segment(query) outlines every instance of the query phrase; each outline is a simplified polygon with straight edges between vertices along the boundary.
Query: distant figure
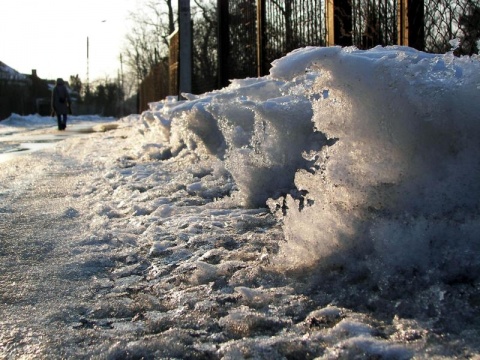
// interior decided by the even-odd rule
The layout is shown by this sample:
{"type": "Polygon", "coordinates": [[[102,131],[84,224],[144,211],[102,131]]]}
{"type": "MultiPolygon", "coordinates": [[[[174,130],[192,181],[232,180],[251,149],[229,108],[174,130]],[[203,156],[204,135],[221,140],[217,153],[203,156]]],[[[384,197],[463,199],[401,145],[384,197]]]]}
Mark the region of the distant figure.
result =
{"type": "Polygon", "coordinates": [[[54,111],[57,117],[59,130],[65,130],[67,122],[67,115],[69,112],[71,104],[71,99],[67,89],[64,82],[62,78],[58,78],[52,94],[52,111],[54,111]]]}

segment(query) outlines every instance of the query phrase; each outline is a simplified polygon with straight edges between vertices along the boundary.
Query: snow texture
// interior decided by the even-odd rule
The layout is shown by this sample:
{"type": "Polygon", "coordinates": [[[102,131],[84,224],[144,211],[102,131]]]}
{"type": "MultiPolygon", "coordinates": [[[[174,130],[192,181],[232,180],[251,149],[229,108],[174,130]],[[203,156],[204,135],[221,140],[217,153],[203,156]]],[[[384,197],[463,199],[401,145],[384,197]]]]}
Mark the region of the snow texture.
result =
{"type": "MultiPolygon", "coordinates": [[[[31,176],[48,166],[55,171],[75,170],[59,213],[74,224],[69,245],[72,256],[63,267],[66,278],[84,277],[90,296],[44,315],[59,328],[69,329],[33,350],[26,345],[31,334],[13,328],[13,304],[0,328],[4,331],[0,349],[8,359],[35,352],[56,357],[146,358],[289,359],[348,359],[473,358],[480,355],[480,218],[480,57],[457,57],[451,53],[436,55],[396,46],[370,49],[310,47],[299,49],[274,62],[268,77],[232,80],[227,88],[199,95],[186,94],[184,102],[171,98],[150,104],[149,111],[118,120],[118,128],[108,127],[87,137],[74,137],[15,161],[5,162],[5,179],[19,179],[14,186],[2,185],[0,195],[6,201],[0,212],[13,217],[15,195],[29,187],[10,165],[31,162],[31,176]]],[[[11,128],[18,119],[0,123],[11,128]]]]}

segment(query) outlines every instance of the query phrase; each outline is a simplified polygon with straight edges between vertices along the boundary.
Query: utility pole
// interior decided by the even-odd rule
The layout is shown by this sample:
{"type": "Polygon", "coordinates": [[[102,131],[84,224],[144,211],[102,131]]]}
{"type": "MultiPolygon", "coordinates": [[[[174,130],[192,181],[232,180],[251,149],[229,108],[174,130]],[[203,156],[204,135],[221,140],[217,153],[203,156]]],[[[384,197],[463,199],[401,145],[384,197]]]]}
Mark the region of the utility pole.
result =
{"type": "Polygon", "coordinates": [[[87,85],[86,90],[88,94],[90,90],[89,87],[89,37],[87,36],[87,53],[87,75],[86,73],[87,79],[87,85]]]}
{"type": "Polygon", "coordinates": [[[265,37],[266,19],[265,0],[257,0],[257,76],[260,77],[264,76],[267,72],[264,65],[265,61],[265,56],[264,52],[265,48],[265,37]]]}
{"type": "Polygon", "coordinates": [[[229,69],[229,63],[228,65],[230,47],[229,32],[229,0],[217,0],[217,7],[218,29],[218,49],[217,53],[218,61],[218,87],[221,88],[228,86],[229,82],[229,75],[228,77],[229,69]]]}
{"type": "Polygon", "coordinates": [[[121,105],[120,110],[120,114],[123,118],[124,112],[124,106],[125,96],[124,83],[123,64],[123,59],[122,54],[121,52],[119,56],[120,64],[120,75],[119,73],[120,91],[121,91],[120,98],[121,105]]]}
{"type": "Polygon", "coordinates": [[[181,93],[191,93],[192,89],[192,30],[191,23],[190,0],[178,0],[179,18],[179,95],[180,100],[182,97],[181,93]]]}

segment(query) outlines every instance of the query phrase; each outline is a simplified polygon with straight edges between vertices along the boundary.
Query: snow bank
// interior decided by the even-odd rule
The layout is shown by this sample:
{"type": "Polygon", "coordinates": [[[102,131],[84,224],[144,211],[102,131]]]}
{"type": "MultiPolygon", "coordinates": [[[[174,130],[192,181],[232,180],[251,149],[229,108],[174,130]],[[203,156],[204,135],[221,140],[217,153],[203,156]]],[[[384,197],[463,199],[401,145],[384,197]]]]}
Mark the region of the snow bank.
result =
{"type": "Polygon", "coordinates": [[[455,58],[452,54],[433,55],[406,48],[378,48],[369,51],[345,50],[326,56],[322,49],[316,49],[317,57],[309,67],[319,73],[311,92],[324,95],[313,103],[315,127],[336,143],[317,152],[316,173],[297,172],[296,187],[307,192],[306,197],[313,205],[300,210],[291,196],[287,196],[287,206],[290,210],[285,220],[285,229],[289,243],[284,250],[288,261],[296,265],[306,265],[305,253],[311,254],[312,263],[319,261],[336,266],[357,267],[366,257],[368,268],[380,277],[400,271],[425,273],[432,269],[439,269],[448,279],[477,272],[480,264],[476,258],[480,244],[475,224],[478,220],[478,196],[480,192],[479,144],[480,116],[478,99],[480,62],[474,58],[455,58]],[[450,264],[457,264],[454,270],[450,264]]]}
{"type": "MultiPolygon", "coordinates": [[[[18,213],[42,224],[54,224],[52,231],[43,226],[46,244],[60,244],[60,262],[30,270],[48,281],[48,299],[55,298],[55,305],[26,290],[19,304],[17,295],[32,284],[25,276],[6,292],[6,308],[4,328],[27,316],[28,337],[6,330],[20,340],[13,345],[7,340],[6,352],[21,343],[32,350],[27,338],[51,339],[41,353],[76,354],[114,358],[352,358],[473,357],[479,353],[479,187],[479,122],[480,62],[478,57],[455,58],[451,54],[432,55],[401,47],[377,48],[367,51],[337,48],[302,48],[275,62],[268,77],[235,80],[225,89],[201,95],[185,94],[187,101],[167,100],[150,104],[150,110],[140,116],[132,115],[102,128],[115,127],[113,131],[83,134],[70,128],[70,139],[58,142],[54,149],[2,165],[4,218],[11,220],[5,228],[15,250],[20,239],[36,253],[38,234],[29,235],[33,224],[22,225],[18,213]],[[37,335],[31,313],[23,311],[28,298],[36,304],[41,332],[37,335]],[[73,293],[66,287],[68,279],[73,280],[73,293]],[[51,187],[51,179],[58,179],[61,186],[51,187]],[[56,291],[70,295],[54,297],[56,291]]],[[[6,144],[17,130],[21,139],[28,119],[9,119],[20,128],[6,130],[6,144]]],[[[51,118],[39,119],[40,133],[57,134],[51,118]]],[[[17,262],[5,261],[5,269],[17,267],[17,262]]]]}
{"type": "Polygon", "coordinates": [[[269,76],[256,79],[233,80],[230,86],[222,90],[197,96],[187,94],[188,101],[178,102],[171,99],[154,104],[141,117],[146,121],[156,120],[174,157],[184,149],[217,155],[234,178],[240,199],[245,207],[269,206],[283,221],[287,243],[282,246],[277,262],[282,268],[295,269],[304,267],[353,268],[388,277],[397,272],[426,272],[435,268],[442,277],[475,276],[480,268],[477,252],[480,248],[478,222],[480,186],[480,102],[480,62],[478,56],[457,58],[453,54],[435,55],[395,46],[364,51],[353,48],[310,48],[299,49],[274,62],[269,76]]]}

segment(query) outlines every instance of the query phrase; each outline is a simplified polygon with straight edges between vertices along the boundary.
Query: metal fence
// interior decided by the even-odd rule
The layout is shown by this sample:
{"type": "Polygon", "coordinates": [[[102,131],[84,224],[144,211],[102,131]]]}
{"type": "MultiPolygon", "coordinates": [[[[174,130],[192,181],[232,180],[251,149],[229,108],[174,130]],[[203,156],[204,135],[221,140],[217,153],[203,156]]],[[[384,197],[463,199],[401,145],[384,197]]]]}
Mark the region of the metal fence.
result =
{"type": "MultiPolygon", "coordinates": [[[[310,45],[325,46],[325,5],[323,0],[228,0],[228,2],[219,2],[219,7],[223,4],[228,10],[228,29],[224,31],[220,30],[219,36],[228,36],[228,56],[222,59],[230,64],[224,75],[227,79],[251,77],[267,71],[272,61],[299,47],[310,45]]],[[[220,45],[226,42],[219,39],[220,45]]]]}
{"type": "Polygon", "coordinates": [[[166,98],[169,94],[169,78],[170,74],[169,69],[169,64],[163,61],[152,67],[148,75],[144,79],[141,83],[139,87],[139,91],[138,108],[139,112],[149,109],[148,103],[151,102],[166,98]]]}
{"type": "Polygon", "coordinates": [[[397,24],[398,4],[398,0],[374,0],[368,1],[351,1],[352,11],[352,43],[358,47],[364,49],[373,47],[377,45],[390,45],[398,43],[398,28],[397,24]]]}
{"type": "Polygon", "coordinates": [[[324,46],[326,43],[326,34],[325,5],[324,0],[304,0],[276,1],[268,0],[264,2],[265,20],[264,31],[264,60],[269,63],[275,59],[297,48],[305,46],[324,46]]]}
{"type": "Polygon", "coordinates": [[[451,49],[449,41],[457,38],[461,40],[461,44],[458,53],[469,55],[480,49],[476,49],[476,40],[480,40],[480,2],[477,0],[430,0],[426,2],[425,11],[425,50],[429,52],[439,53],[443,53],[451,49]]]}
{"type": "MultiPolygon", "coordinates": [[[[253,77],[267,74],[273,61],[300,47],[308,46],[353,45],[361,49],[367,49],[379,45],[406,45],[429,52],[442,53],[451,50],[451,40],[457,38],[462,41],[455,54],[471,54],[478,51],[477,42],[480,37],[480,0],[217,0],[217,24],[211,22],[210,26],[218,27],[217,38],[210,42],[203,41],[211,38],[212,28],[207,28],[203,31],[194,31],[194,35],[203,39],[192,39],[200,45],[194,48],[194,58],[198,63],[193,63],[193,91],[199,93],[209,91],[227,85],[231,79],[253,77]],[[204,51],[211,48],[214,43],[218,44],[216,51],[204,51]],[[205,52],[209,55],[208,61],[200,61],[205,52]],[[213,78],[219,79],[216,83],[208,80],[213,78]]],[[[172,47],[170,63],[170,94],[174,94],[177,84],[176,63],[178,48],[172,47]]]]}
{"type": "Polygon", "coordinates": [[[229,0],[228,9],[229,13],[228,18],[229,46],[228,61],[230,65],[228,71],[230,79],[250,77],[256,75],[257,57],[257,9],[256,0],[245,0],[241,1],[235,0],[229,0]]]}
{"type": "Polygon", "coordinates": [[[271,62],[296,48],[311,45],[315,46],[332,45],[336,42],[328,38],[328,32],[335,32],[337,41],[342,38],[341,45],[354,45],[361,49],[365,49],[380,45],[405,44],[403,31],[409,31],[410,46],[429,52],[445,52],[451,48],[449,41],[459,37],[462,41],[461,53],[474,53],[477,40],[480,36],[480,9],[479,0],[241,0],[228,0],[230,48],[229,53],[229,78],[252,76],[267,72],[271,62]],[[409,23],[401,24],[401,12],[408,9],[409,23]],[[329,5],[333,8],[329,14],[329,5]]]}

